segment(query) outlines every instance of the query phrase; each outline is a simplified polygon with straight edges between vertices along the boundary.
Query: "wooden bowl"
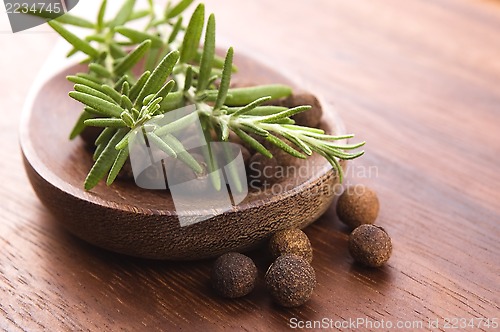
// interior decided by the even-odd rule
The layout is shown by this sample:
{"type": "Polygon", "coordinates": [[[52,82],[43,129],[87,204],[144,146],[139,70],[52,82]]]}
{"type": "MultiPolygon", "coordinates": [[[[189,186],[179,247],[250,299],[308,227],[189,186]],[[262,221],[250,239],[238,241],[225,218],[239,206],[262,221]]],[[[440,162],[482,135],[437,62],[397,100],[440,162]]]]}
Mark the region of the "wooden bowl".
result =
{"type": "MultiPolygon", "coordinates": [[[[326,161],[318,155],[313,155],[307,161],[293,160],[302,170],[280,182],[279,192],[275,187],[267,190],[250,192],[244,201],[229,211],[205,221],[185,227],[180,226],[169,192],[140,189],[133,181],[118,181],[109,188],[103,182],[90,191],[83,190],[83,182],[92,164],[91,155],[80,138],[70,142],[67,137],[83,106],[67,96],[73,85],[65,79],[67,75],[86,70],[83,66],[75,65],[55,75],[30,97],[31,102],[27,105],[21,126],[20,138],[25,167],[31,183],[39,198],[63,226],[77,236],[95,245],[112,251],[143,258],[179,260],[192,260],[216,256],[229,251],[244,251],[256,246],[278,230],[295,227],[302,228],[316,220],[328,207],[334,198],[334,189],[338,181],[337,175],[326,161]]],[[[280,83],[294,84],[279,73],[245,56],[239,56],[234,60],[240,69],[234,80],[257,83],[280,83]]],[[[342,124],[328,104],[323,103],[323,114],[322,126],[329,133],[344,134],[342,124]]],[[[193,208],[192,214],[203,213],[193,208]]]]}

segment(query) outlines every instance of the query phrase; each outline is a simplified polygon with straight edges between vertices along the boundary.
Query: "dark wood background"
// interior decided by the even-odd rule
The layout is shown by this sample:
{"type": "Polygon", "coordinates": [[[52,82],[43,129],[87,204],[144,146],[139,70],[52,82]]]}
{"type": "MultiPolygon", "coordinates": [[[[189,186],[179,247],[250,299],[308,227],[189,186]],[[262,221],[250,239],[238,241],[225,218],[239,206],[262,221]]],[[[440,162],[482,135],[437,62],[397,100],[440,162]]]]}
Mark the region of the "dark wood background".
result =
{"type": "MultiPolygon", "coordinates": [[[[10,331],[59,330],[251,330],[283,330],[289,328],[289,319],[316,320],[325,317],[337,320],[363,318],[379,321],[423,321],[426,330],[428,320],[451,318],[500,318],[500,179],[499,172],[500,138],[500,2],[467,0],[349,1],[320,0],[304,1],[210,1],[206,6],[217,14],[219,33],[239,51],[253,54],[293,76],[307,88],[321,94],[337,107],[349,130],[367,142],[365,156],[351,164],[350,183],[365,183],[375,188],[382,203],[378,223],[386,228],[393,238],[394,253],[386,267],[371,270],[354,265],[347,251],[347,233],[336,217],[333,207],[314,225],[306,229],[315,250],[314,266],[319,283],[310,302],[298,309],[284,310],[272,304],[261,282],[254,292],[246,298],[231,301],[218,298],[210,289],[208,277],[212,261],[177,263],[145,261],[109,253],[86,244],[64,231],[37,199],[24,173],[17,141],[17,132],[23,103],[34,77],[57,40],[53,33],[35,32],[15,34],[1,33],[0,145],[0,328],[10,331]],[[362,174],[364,169],[371,169],[371,174],[362,174]]],[[[249,253],[257,261],[262,275],[269,263],[264,251],[249,253]]],[[[493,330],[483,327],[466,330],[493,330]]]]}

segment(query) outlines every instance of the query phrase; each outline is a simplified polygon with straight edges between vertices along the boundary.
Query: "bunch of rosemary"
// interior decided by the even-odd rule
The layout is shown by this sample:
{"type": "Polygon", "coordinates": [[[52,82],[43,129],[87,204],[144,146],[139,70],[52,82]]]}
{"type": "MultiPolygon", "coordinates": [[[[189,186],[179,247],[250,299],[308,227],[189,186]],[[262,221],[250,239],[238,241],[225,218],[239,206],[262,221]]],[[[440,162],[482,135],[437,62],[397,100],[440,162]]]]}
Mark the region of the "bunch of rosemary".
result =
{"type": "MultiPolygon", "coordinates": [[[[107,176],[107,184],[111,185],[129,157],[128,145],[134,131],[140,130],[153,119],[163,117],[165,113],[194,103],[208,143],[214,132],[220,140],[227,141],[231,131],[248,145],[265,156],[272,158],[272,154],[260,141],[264,139],[297,158],[306,158],[315,152],[327,159],[342,178],[342,170],[337,159],[353,159],[364,153],[349,153],[345,151],[358,148],[365,143],[339,146],[335,141],[353,136],[332,136],[319,129],[295,125],[292,115],[309,110],[309,106],[287,108],[267,105],[268,101],[289,96],[292,92],[289,87],[281,85],[270,85],[230,89],[231,74],[237,69],[233,66],[233,49],[229,48],[224,60],[215,54],[215,18],[212,13],[205,23],[205,6],[199,3],[186,26],[181,15],[194,0],[182,0],[174,5],[169,4],[161,14],[157,13],[151,0],[147,9],[135,10],[135,0],[126,0],[112,21],[105,19],[107,0],[103,0],[95,23],[70,14],[66,14],[50,21],[49,25],[74,47],[68,56],[81,52],[87,54],[88,72],[67,77],[75,86],[69,96],[86,105],[71,134],[71,138],[75,138],[88,126],[102,127],[103,131],[97,139],[94,157],[95,162],[85,181],[85,189],[90,190],[107,176]],[[77,26],[92,31],[82,39],[67,29],[65,25],[77,26]],[[144,30],[133,29],[126,24],[139,19],[147,21],[144,30]],[[138,75],[133,73],[139,63],[143,64],[143,71],[138,75]],[[205,40],[201,46],[203,31],[205,40]]],[[[172,123],[149,126],[146,133],[148,141],[169,155],[180,159],[196,172],[201,172],[200,165],[170,132],[188,124],[187,116],[172,123]]],[[[208,158],[207,166],[210,173],[217,169],[213,158],[208,158]]],[[[220,188],[220,179],[213,178],[214,185],[220,188]]]]}

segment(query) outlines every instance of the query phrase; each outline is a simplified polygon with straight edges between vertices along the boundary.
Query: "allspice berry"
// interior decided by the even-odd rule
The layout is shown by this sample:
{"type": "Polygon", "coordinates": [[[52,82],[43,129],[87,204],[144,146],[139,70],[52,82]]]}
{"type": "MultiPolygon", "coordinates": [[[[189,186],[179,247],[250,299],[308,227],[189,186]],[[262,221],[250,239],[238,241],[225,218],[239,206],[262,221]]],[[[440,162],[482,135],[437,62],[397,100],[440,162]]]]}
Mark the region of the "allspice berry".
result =
{"type": "Polygon", "coordinates": [[[353,229],[364,224],[373,224],[378,215],[379,209],[379,201],[375,192],[366,186],[362,185],[357,185],[355,186],[351,186],[345,189],[345,190],[339,198],[337,204],[337,214],[341,221],[353,229]]]}
{"type": "Polygon", "coordinates": [[[285,307],[296,307],[301,305],[308,301],[311,296],[316,284],[316,279],[315,272],[311,265],[303,258],[299,256],[291,254],[279,256],[269,268],[265,276],[265,280],[266,286],[272,297],[275,302],[285,307]]]}
{"type": "Polygon", "coordinates": [[[392,244],[391,239],[385,230],[381,227],[373,225],[361,225],[354,230],[350,235],[349,240],[349,252],[356,261],[364,265],[371,267],[377,267],[381,266],[388,261],[392,252],[392,244]]]}
{"type": "Polygon", "coordinates": [[[293,120],[294,119],[298,125],[312,127],[318,127],[321,121],[322,113],[323,113],[321,105],[317,98],[312,94],[305,92],[296,92],[285,99],[281,101],[281,105],[291,108],[304,105],[310,105],[311,109],[307,111],[299,113],[293,116],[293,120]]]}
{"type": "Polygon", "coordinates": [[[219,257],[215,262],[213,267],[211,276],[213,288],[223,297],[232,298],[236,298],[244,296],[251,292],[255,285],[258,274],[257,269],[252,259],[240,253],[230,252],[219,257]]]}
{"type": "Polygon", "coordinates": [[[311,244],[306,234],[302,230],[298,229],[287,229],[276,232],[271,238],[269,242],[269,248],[270,252],[274,259],[282,255],[287,254],[294,254],[303,258],[310,264],[313,258],[313,253],[311,244]]]}

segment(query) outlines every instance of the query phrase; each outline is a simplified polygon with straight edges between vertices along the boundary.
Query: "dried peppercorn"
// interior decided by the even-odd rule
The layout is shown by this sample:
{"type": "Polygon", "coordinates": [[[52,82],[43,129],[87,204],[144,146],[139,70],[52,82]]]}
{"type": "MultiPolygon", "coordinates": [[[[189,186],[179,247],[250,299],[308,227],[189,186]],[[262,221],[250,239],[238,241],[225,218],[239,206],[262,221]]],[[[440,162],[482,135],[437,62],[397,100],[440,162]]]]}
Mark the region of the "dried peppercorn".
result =
{"type": "Polygon", "coordinates": [[[303,258],[299,256],[291,254],[279,256],[269,268],[265,276],[265,280],[266,286],[272,297],[275,302],[285,307],[296,307],[301,305],[308,301],[311,296],[316,284],[316,279],[315,272],[311,265],[303,258]]]}
{"type": "Polygon", "coordinates": [[[337,214],[340,220],[353,229],[364,224],[373,224],[378,215],[379,209],[379,201],[375,192],[366,186],[362,185],[357,185],[346,188],[345,190],[339,198],[337,204],[337,214]]]}
{"type": "Polygon", "coordinates": [[[212,271],[212,286],[221,296],[229,298],[238,298],[246,295],[252,291],[256,282],[258,274],[257,269],[251,258],[239,253],[231,252],[220,256],[215,262],[212,271]]]}
{"type": "Polygon", "coordinates": [[[364,265],[372,267],[378,267],[383,265],[390,258],[392,251],[392,244],[391,239],[385,230],[381,227],[373,225],[361,225],[354,230],[350,235],[349,240],[349,252],[356,261],[364,265]]]}
{"type": "Polygon", "coordinates": [[[293,118],[296,122],[299,125],[311,127],[316,127],[320,125],[321,119],[323,113],[321,105],[317,98],[313,94],[305,92],[297,92],[287,97],[281,101],[280,105],[291,108],[302,105],[309,105],[312,107],[309,111],[300,113],[293,116],[293,118]]]}
{"type": "Polygon", "coordinates": [[[308,237],[302,230],[298,229],[287,229],[276,232],[271,238],[269,242],[269,249],[274,259],[282,255],[287,254],[294,254],[303,257],[309,263],[311,263],[313,256],[313,252],[311,244],[308,237]]]}

